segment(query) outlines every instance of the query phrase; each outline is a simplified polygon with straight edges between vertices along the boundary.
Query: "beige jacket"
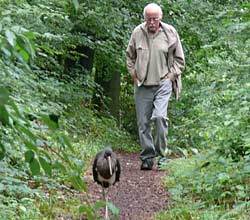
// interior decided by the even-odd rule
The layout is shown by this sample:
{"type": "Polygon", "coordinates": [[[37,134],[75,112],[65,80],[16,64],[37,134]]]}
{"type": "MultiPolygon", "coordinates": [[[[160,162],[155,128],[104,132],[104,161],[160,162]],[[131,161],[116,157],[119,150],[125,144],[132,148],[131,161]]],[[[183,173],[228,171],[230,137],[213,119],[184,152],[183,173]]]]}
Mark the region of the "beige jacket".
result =
{"type": "MultiPolygon", "coordinates": [[[[144,22],[136,27],[133,32],[126,50],[127,67],[132,77],[135,73],[139,81],[139,85],[142,85],[145,78],[147,74],[148,65],[150,54],[147,36],[146,23],[144,22]]],[[[168,42],[168,71],[167,76],[172,80],[173,84],[173,92],[175,93],[176,99],[178,99],[181,91],[182,86],[181,81],[181,74],[184,69],[185,63],[184,55],[181,43],[177,32],[174,27],[165,23],[161,22],[161,26],[165,34],[168,42]]]]}

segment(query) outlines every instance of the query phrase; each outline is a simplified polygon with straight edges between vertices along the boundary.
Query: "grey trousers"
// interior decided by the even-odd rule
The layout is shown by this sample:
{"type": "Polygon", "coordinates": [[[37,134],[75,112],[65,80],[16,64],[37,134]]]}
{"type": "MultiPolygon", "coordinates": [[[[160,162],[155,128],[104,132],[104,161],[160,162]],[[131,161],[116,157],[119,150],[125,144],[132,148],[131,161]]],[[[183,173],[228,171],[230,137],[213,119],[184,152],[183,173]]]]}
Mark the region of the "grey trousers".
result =
{"type": "Polygon", "coordinates": [[[172,83],[170,79],[166,79],[162,81],[161,80],[160,85],[154,86],[135,86],[135,102],[138,128],[140,144],[143,150],[140,155],[140,159],[143,161],[158,156],[163,156],[167,148],[167,133],[168,129],[167,116],[167,112],[168,104],[172,91],[172,83]],[[152,121],[155,126],[155,134],[153,138],[152,131],[152,121]]]}

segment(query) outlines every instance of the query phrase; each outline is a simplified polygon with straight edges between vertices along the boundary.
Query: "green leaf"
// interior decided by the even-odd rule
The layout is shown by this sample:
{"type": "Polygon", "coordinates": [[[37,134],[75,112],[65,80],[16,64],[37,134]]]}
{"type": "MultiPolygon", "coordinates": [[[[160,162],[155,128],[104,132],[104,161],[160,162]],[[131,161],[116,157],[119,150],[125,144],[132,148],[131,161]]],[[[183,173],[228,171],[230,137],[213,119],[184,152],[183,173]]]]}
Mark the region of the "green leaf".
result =
{"type": "Polygon", "coordinates": [[[3,87],[0,87],[0,105],[3,105],[7,103],[9,99],[9,93],[7,89],[3,87]]]}
{"type": "Polygon", "coordinates": [[[12,47],[14,47],[16,42],[16,38],[15,34],[11,31],[10,30],[6,30],[5,33],[6,38],[7,36],[7,40],[12,47]]]}
{"type": "Polygon", "coordinates": [[[85,184],[80,176],[76,175],[71,175],[69,179],[75,189],[77,189],[81,191],[83,190],[86,191],[86,187],[85,184]]]}
{"type": "Polygon", "coordinates": [[[210,162],[208,161],[204,162],[200,167],[200,168],[204,168],[210,165],[210,162]]]}
{"type": "Polygon", "coordinates": [[[53,164],[53,168],[59,170],[64,173],[66,173],[67,169],[65,167],[61,162],[57,161],[53,164]]]}
{"type": "Polygon", "coordinates": [[[6,56],[9,58],[10,58],[12,54],[11,54],[10,50],[4,47],[1,48],[1,49],[5,55],[6,56]]]}
{"type": "Polygon", "coordinates": [[[83,213],[86,214],[87,218],[87,219],[92,220],[96,219],[93,211],[91,206],[87,205],[81,205],[79,208],[79,213],[83,213]]]}
{"type": "Polygon", "coordinates": [[[18,107],[13,100],[10,100],[9,104],[13,109],[16,113],[18,117],[24,119],[24,118],[21,114],[18,107]]]}
{"type": "Polygon", "coordinates": [[[4,105],[0,105],[0,123],[1,121],[3,125],[8,125],[9,123],[9,113],[7,111],[5,106],[4,105]]]}
{"type": "Polygon", "coordinates": [[[21,133],[25,134],[26,135],[33,141],[37,140],[36,139],[36,137],[29,129],[22,125],[18,124],[15,126],[17,130],[21,133]]]}
{"type": "Polygon", "coordinates": [[[243,168],[244,173],[249,174],[250,174],[250,164],[245,164],[244,169],[243,168]]]}
{"type": "Polygon", "coordinates": [[[37,159],[36,158],[32,158],[34,159],[29,163],[30,169],[32,173],[33,176],[40,174],[40,165],[37,159]]]}
{"type": "Polygon", "coordinates": [[[43,154],[47,159],[47,160],[51,161],[51,158],[47,150],[40,149],[41,154],[43,154]]]}
{"type": "Polygon", "coordinates": [[[30,40],[36,39],[34,38],[36,37],[34,32],[30,31],[28,31],[24,33],[25,36],[30,40]]]}
{"type": "Polygon", "coordinates": [[[52,175],[52,171],[51,164],[46,161],[43,157],[39,157],[39,161],[43,169],[47,175],[51,176],[52,175]]]}
{"type": "Polygon", "coordinates": [[[79,8],[79,4],[78,0],[72,0],[72,2],[74,6],[76,12],[77,12],[79,8]]]}
{"type": "Polygon", "coordinates": [[[42,115],[41,118],[42,121],[53,131],[57,129],[58,129],[59,125],[58,127],[58,124],[51,120],[48,115],[42,115]]]}
{"type": "Polygon", "coordinates": [[[26,213],[27,211],[26,207],[22,205],[19,205],[19,209],[23,212],[26,213]]]}
{"type": "Polygon", "coordinates": [[[106,202],[101,200],[99,201],[97,201],[94,205],[94,209],[97,210],[106,206],[106,202]]]}
{"type": "Polygon", "coordinates": [[[185,157],[188,157],[188,151],[187,150],[183,148],[177,147],[178,151],[185,157]]]}
{"type": "Polygon", "coordinates": [[[33,158],[34,160],[34,156],[35,156],[33,151],[31,150],[29,150],[25,152],[25,161],[29,163],[32,162],[33,158]]]}
{"type": "Polygon", "coordinates": [[[62,156],[65,162],[67,162],[69,166],[72,166],[72,162],[69,158],[68,154],[64,151],[60,152],[62,153],[62,156]]]}
{"type": "Polygon", "coordinates": [[[74,154],[75,152],[75,151],[68,138],[66,135],[61,133],[59,137],[60,142],[64,145],[66,145],[74,154]]]}
{"type": "Polygon", "coordinates": [[[28,62],[30,57],[29,54],[30,53],[28,53],[24,50],[20,50],[19,53],[22,58],[22,60],[25,60],[23,61],[28,62]]]}
{"type": "Polygon", "coordinates": [[[24,143],[27,148],[33,151],[37,152],[37,149],[38,151],[36,144],[35,146],[32,142],[25,140],[24,139],[24,143]]]}
{"type": "Polygon", "coordinates": [[[119,208],[118,208],[112,203],[108,202],[107,204],[110,211],[111,210],[112,213],[116,216],[118,216],[120,211],[119,208]]]}
{"type": "Polygon", "coordinates": [[[29,59],[30,56],[33,59],[35,56],[35,52],[33,47],[30,41],[25,35],[21,34],[20,33],[17,37],[18,47],[20,49],[19,53],[21,54],[24,59],[24,60],[29,59]]]}
{"type": "Polygon", "coordinates": [[[192,153],[197,155],[199,152],[197,148],[190,148],[190,149],[192,153]]]}
{"type": "Polygon", "coordinates": [[[4,146],[1,142],[0,145],[0,160],[2,160],[4,158],[6,151],[4,146]]]}

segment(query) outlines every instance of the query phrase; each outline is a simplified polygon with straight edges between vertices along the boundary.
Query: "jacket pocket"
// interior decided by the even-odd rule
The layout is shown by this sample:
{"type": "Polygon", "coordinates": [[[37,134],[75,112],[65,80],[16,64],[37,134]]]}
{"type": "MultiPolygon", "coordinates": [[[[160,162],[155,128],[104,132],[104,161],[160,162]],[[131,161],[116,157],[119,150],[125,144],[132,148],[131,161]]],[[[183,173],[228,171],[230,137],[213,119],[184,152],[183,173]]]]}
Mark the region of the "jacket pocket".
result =
{"type": "Polygon", "coordinates": [[[141,44],[136,47],[137,59],[136,57],[135,67],[138,79],[141,81],[144,80],[146,73],[147,69],[147,65],[149,57],[149,49],[143,45],[142,46],[141,44]]]}
{"type": "Polygon", "coordinates": [[[141,44],[136,47],[137,59],[138,57],[139,56],[144,53],[146,52],[144,51],[148,51],[148,48],[145,46],[141,44]]]}

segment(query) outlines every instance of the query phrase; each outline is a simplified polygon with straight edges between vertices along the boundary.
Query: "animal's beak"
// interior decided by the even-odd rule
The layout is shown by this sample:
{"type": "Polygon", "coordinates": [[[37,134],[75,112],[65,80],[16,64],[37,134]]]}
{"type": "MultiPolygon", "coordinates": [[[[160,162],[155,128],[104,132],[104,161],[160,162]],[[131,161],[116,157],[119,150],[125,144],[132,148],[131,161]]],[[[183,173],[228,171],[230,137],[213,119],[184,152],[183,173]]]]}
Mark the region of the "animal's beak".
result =
{"type": "Polygon", "coordinates": [[[112,171],[111,162],[111,158],[112,157],[108,156],[108,162],[110,171],[110,175],[112,175],[112,171]]]}

